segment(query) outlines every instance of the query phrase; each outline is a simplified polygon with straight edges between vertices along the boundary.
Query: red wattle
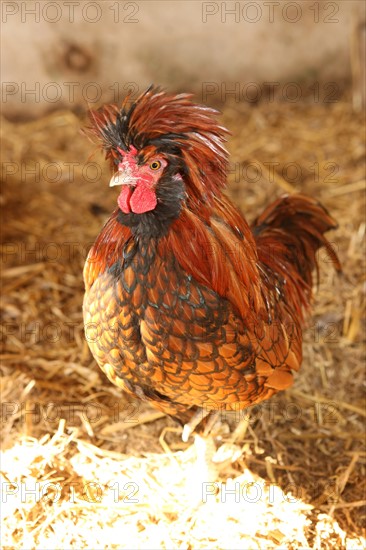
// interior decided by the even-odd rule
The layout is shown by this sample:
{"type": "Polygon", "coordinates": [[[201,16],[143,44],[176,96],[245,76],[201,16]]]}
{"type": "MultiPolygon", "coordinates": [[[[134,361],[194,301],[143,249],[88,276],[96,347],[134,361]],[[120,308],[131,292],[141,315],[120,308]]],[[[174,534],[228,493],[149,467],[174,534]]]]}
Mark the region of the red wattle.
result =
{"type": "Polygon", "coordinates": [[[155,192],[149,187],[140,183],[135,187],[131,187],[127,185],[123,185],[117,202],[120,209],[127,214],[131,212],[138,214],[144,213],[152,210],[156,207],[157,203],[155,192]]]}
{"type": "Polygon", "coordinates": [[[129,204],[131,209],[134,213],[139,214],[154,210],[157,204],[156,194],[151,188],[144,185],[140,183],[136,187],[130,199],[129,204]]]}
{"type": "Polygon", "coordinates": [[[117,201],[120,208],[126,214],[131,212],[130,201],[131,196],[133,192],[132,188],[131,187],[127,185],[123,185],[119,196],[117,201]]]}

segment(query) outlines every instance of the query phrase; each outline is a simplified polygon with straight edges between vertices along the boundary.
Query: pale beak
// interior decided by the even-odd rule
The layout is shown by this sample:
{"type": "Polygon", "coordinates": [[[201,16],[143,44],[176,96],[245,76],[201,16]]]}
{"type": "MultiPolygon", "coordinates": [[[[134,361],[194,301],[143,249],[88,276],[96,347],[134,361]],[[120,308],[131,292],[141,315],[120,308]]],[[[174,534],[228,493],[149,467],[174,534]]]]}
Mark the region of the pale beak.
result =
{"type": "Polygon", "coordinates": [[[137,183],[136,179],[131,176],[125,171],[117,171],[112,177],[109,183],[110,188],[111,187],[121,185],[125,185],[136,186],[137,183]]]}

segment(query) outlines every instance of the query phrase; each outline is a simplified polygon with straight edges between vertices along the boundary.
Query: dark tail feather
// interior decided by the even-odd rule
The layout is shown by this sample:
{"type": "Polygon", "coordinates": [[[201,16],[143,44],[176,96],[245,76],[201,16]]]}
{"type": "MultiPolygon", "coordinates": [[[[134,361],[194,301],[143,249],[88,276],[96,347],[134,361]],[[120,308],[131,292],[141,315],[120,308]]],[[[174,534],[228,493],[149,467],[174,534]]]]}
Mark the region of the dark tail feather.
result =
{"type": "Polygon", "coordinates": [[[307,307],[311,294],[312,272],[315,268],[318,273],[317,250],[324,246],[338,273],[342,271],[338,257],[333,247],[324,235],[327,231],[337,228],[337,224],[322,205],[313,199],[304,195],[298,194],[280,198],[270,205],[254,222],[252,228],[257,244],[259,259],[274,272],[293,282],[293,289],[303,306],[307,307]]]}

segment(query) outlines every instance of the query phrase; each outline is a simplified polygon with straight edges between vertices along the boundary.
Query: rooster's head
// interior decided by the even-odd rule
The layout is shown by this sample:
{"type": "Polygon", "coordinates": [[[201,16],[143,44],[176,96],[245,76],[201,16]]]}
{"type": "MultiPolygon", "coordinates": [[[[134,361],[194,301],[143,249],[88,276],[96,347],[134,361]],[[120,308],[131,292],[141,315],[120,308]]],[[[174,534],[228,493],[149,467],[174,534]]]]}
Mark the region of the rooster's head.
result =
{"type": "Polygon", "coordinates": [[[136,225],[142,219],[147,220],[150,212],[150,217],[174,220],[184,206],[199,214],[200,209],[204,210],[212,202],[213,196],[219,194],[226,183],[227,164],[228,160],[227,153],[223,145],[227,131],[216,122],[217,110],[193,103],[189,94],[170,95],[157,88],[151,87],[132,102],[128,95],[120,108],[115,105],[107,105],[95,111],[90,111],[91,126],[88,130],[100,140],[115,172],[110,181],[110,186],[121,185],[121,191],[118,198],[118,206],[121,212],[121,221],[129,225],[136,225]]]}

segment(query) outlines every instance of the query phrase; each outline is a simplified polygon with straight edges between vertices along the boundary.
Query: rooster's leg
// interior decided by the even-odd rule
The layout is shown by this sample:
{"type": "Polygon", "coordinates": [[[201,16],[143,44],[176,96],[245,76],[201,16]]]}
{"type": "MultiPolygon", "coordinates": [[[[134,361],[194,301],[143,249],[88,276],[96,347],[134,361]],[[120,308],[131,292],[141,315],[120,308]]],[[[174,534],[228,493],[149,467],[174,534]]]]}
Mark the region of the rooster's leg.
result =
{"type": "Polygon", "coordinates": [[[183,429],[182,438],[183,442],[187,442],[190,436],[201,421],[205,418],[210,414],[210,411],[202,409],[198,409],[187,424],[185,424],[183,429]]]}
{"type": "Polygon", "coordinates": [[[217,422],[219,418],[221,413],[218,411],[213,413],[212,413],[210,417],[207,420],[206,426],[205,426],[203,434],[205,438],[206,437],[209,436],[214,427],[217,422]]]}

